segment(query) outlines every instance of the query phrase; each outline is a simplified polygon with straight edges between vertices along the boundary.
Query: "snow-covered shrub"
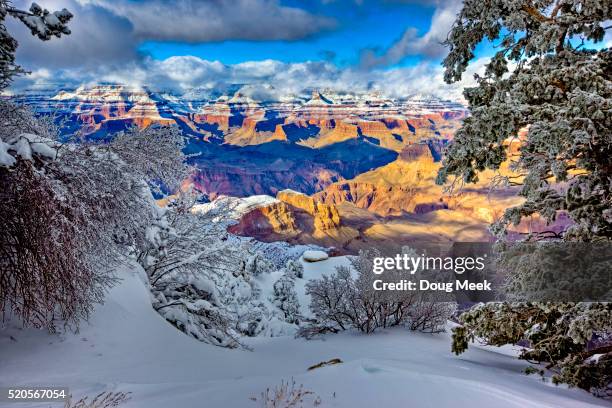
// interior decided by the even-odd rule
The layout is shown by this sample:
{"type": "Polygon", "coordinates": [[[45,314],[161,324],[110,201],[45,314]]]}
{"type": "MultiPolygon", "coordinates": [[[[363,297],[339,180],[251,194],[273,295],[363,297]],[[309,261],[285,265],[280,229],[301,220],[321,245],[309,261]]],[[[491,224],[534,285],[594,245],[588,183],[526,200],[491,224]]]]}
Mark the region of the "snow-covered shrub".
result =
{"type": "Polygon", "coordinates": [[[296,278],[302,279],[304,275],[304,268],[300,261],[296,259],[290,259],[286,261],[285,271],[286,269],[286,274],[292,276],[296,278]]]}
{"type": "Polygon", "coordinates": [[[95,303],[101,300],[105,289],[112,281],[111,277],[97,271],[91,259],[87,241],[79,235],[88,230],[89,225],[81,225],[79,221],[81,215],[77,209],[72,207],[72,199],[64,200],[56,191],[53,180],[38,171],[31,162],[18,157],[11,168],[0,167],[0,230],[0,314],[12,312],[22,319],[24,323],[53,330],[56,318],[71,323],[87,317],[95,303]]]}
{"type": "Polygon", "coordinates": [[[205,289],[200,289],[197,284],[186,284],[178,281],[176,285],[168,285],[164,291],[153,291],[154,307],[164,318],[180,330],[197,339],[218,346],[231,348],[240,347],[239,334],[235,329],[235,320],[233,315],[226,311],[218,303],[214,296],[214,291],[211,292],[205,289]]]}
{"type": "Polygon", "coordinates": [[[167,320],[181,330],[199,340],[226,347],[236,347],[240,344],[238,340],[239,335],[235,328],[236,320],[234,316],[223,308],[220,299],[218,278],[224,277],[227,271],[231,276],[235,265],[240,265],[240,259],[228,252],[224,253],[217,241],[219,237],[205,215],[193,213],[189,210],[195,201],[195,197],[182,194],[165,209],[161,209],[158,216],[147,229],[146,240],[143,244],[137,247],[137,259],[146,271],[151,287],[154,308],[167,320]]]}
{"type": "Polygon", "coordinates": [[[185,165],[182,149],[185,143],[185,139],[178,127],[156,126],[150,126],[143,129],[133,127],[127,131],[118,134],[109,145],[113,152],[123,161],[129,164],[132,172],[139,175],[142,179],[147,181],[153,192],[160,195],[166,192],[173,192],[177,190],[181,182],[187,178],[191,169],[185,165]]]}
{"type": "Polygon", "coordinates": [[[273,272],[274,268],[273,264],[268,260],[260,253],[256,252],[247,259],[245,267],[245,272],[252,276],[257,276],[263,274],[273,272]]]}
{"type": "MultiPolygon", "coordinates": [[[[275,271],[272,263],[259,252],[254,250],[248,240],[241,241],[231,240],[225,228],[226,224],[217,222],[215,213],[209,213],[193,210],[198,197],[185,192],[172,200],[149,227],[145,244],[138,249],[137,258],[147,273],[151,287],[154,308],[176,327],[199,340],[223,347],[240,347],[240,336],[273,335],[286,334],[293,321],[297,321],[297,307],[292,305],[291,292],[284,293],[285,287],[280,284],[273,289],[278,292],[278,307],[265,303],[256,277],[275,271]]],[[[293,279],[293,275],[286,275],[288,280],[293,279]]]]}
{"type": "Polygon", "coordinates": [[[459,354],[467,350],[470,341],[477,339],[491,345],[499,346],[507,344],[516,344],[520,341],[528,340],[531,346],[522,350],[520,358],[527,360],[547,363],[547,367],[557,371],[553,378],[554,383],[565,383],[602,395],[612,382],[612,304],[608,303],[497,303],[481,304],[464,313],[459,317],[462,325],[454,329],[452,351],[459,354]]]}
{"type": "Polygon", "coordinates": [[[284,321],[294,324],[299,324],[300,318],[299,303],[295,289],[295,280],[296,278],[292,270],[291,272],[287,270],[273,285],[273,302],[283,314],[284,321]]]}
{"type": "Polygon", "coordinates": [[[422,294],[420,299],[410,308],[409,328],[412,330],[431,333],[440,332],[444,330],[447,322],[451,316],[453,316],[457,309],[457,304],[454,302],[445,302],[435,298],[439,295],[433,294],[422,294]]]}
{"type": "Polygon", "coordinates": [[[66,174],[66,169],[60,157],[60,145],[50,139],[52,130],[44,127],[28,111],[0,100],[0,116],[4,120],[0,131],[0,227],[3,232],[0,238],[0,313],[15,313],[25,323],[54,330],[56,318],[75,325],[79,319],[87,317],[94,303],[101,300],[105,288],[113,279],[96,269],[89,238],[97,232],[92,228],[90,213],[83,213],[77,198],[66,193],[66,185],[78,183],[66,174]],[[44,136],[37,136],[31,132],[39,133],[44,136]]]}
{"type": "MultiPolygon", "coordinates": [[[[174,168],[175,160],[183,161],[178,156],[160,157],[130,157],[128,162],[117,155],[112,143],[103,145],[58,143],[55,129],[44,126],[50,122],[40,121],[24,109],[0,100],[0,115],[4,123],[0,130],[0,208],[3,215],[0,219],[0,228],[5,232],[0,239],[0,305],[3,313],[14,312],[24,323],[54,329],[56,319],[76,326],[79,320],[87,317],[94,303],[101,300],[105,289],[114,279],[109,273],[127,254],[128,248],[142,245],[145,240],[145,231],[157,215],[157,209],[146,181],[147,174],[141,170],[139,163],[145,162],[161,166],[171,162],[170,168],[174,168]]],[[[165,150],[180,149],[174,142],[165,150]]]]}
{"type": "Polygon", "coordinates": [[[393,293],[373,290],[372,281],[378,278],[373,273],[373,259],[381,254],[376,250],[360,251],[360,255],[350,260],[352,268],[339,266],[334,274],[310,281],[306,286],[306,292],[311,298],[310,308],[316,318],[312,326],[301,329],[301,334],[309,336],[313,333],[330,331],[334,332],[351,328],[367,333],[373,333],[376,329],[402,325],[406,325],[412,329],[430,332],[443,331],[447,319],[454,313],[455,307],[453,303],[444,302],[428,294],[408,291],[400,291],[393,293]],[[356,271],[356,276],[353,275],[352,270],[356,271]]]}

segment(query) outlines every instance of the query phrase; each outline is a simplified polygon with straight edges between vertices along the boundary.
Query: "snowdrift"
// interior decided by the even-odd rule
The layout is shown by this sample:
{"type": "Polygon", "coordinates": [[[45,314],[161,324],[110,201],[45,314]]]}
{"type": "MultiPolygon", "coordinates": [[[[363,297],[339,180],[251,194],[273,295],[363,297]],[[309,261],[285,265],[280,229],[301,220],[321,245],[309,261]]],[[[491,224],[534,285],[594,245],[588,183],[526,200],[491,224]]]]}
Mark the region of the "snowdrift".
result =
{"type": "MultiPolygon", "coordinates": [[[[131,400],[121,407],[146,408],[258,407],[249,397],[258,397],[261,392],[292,378],[321,397],[322,407],[464,407],[503,408],[548,407],[552,408],[603,407],[608,403],[582,391],[556,387],[521,373],[527,363],[514,358],[512,348],[493,349],[473,347],[459,358],[451,354],[449,334],[431,335],[414,333],[399,329],[368,336],[346,333],[311,341],[289,337],[246,339],[254,351],[224,349],[199,342],[174,328],[153,310],[141,269],[135,267],[120,272],[122,282],[111,290],[104,305],[99,306],[89,322],[83,325],[80,332],[55,335],[32,329],[23,330],[9,325],[0,331],[0,388],[12,385],[49,385],[68,386],[75,398],[105,391],[131,391],[131,400]],[[308,371],[309,366],[336,358],[344,362],[308,371]]],[[[314,278],[333,269],[341,260],[332,258],[316,263],[305,263],[305,279],[314,278]]],[[[301,302],[307,301],[302,288],[297,288],[301,302]]]]}

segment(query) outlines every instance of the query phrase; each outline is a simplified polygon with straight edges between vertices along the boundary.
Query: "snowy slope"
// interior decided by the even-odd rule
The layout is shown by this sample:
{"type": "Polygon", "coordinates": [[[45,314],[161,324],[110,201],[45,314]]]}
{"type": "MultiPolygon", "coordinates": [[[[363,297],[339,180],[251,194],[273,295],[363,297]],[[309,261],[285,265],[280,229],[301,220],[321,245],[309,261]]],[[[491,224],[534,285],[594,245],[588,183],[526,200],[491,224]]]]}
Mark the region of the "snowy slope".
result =
{"type": "Polygon", "coordinates": [[[194,206],[193,211],[199,213],[204,213],[219,214],[224,217],[237,220],[243,215],[256,208],[272,204],[278,202],[276,198],[266,195],[257,195],[246,197],[234,197],[221,195],[214,200],[208,203],[200,204],[194,206]]]}
{"type": "MultiPolygon", "coordinates": [[[[149,295],[142,281],[141,270],[122,271],[123,281],[111,291],[105,304],[97,309],[89,323],[83,326],[80,333],[53,336],[37,330],[0,329],[0,388],[12,385],[38,384],[69,386],[74,396],[92,395],[105,390],[132,391],[132,399],[121,407],[162,408],[258,407],[249,398],[292,377],[322,398],[322,407],[517,407],[603,407],[609,404],[582,391],[551,386],[534,377],[525,376],[522,371],[526,364],[508,355],[508,348],[499,352],[473,347],[459,358],[451,354],[449,334],[428,335],[395,330],[367,336],[350,333],[330,336],[322,340],[307,341],[290,337],[249,339],[254,351],[228,350],[201,343],[179,332],[151,309],[149,295]],[[342,358],[343,364],[307,371],[307,367],[330,358],[342,358]]],[[[347,260],[333,258],[327,261],[305,265],[305,279],[332,271],[331,266],[347,260]]],[[[303,288],[296,288],[303,300],[303,288]]],[[[9,404],[13,407],[22,407],[26,404],[9,404]]]]}

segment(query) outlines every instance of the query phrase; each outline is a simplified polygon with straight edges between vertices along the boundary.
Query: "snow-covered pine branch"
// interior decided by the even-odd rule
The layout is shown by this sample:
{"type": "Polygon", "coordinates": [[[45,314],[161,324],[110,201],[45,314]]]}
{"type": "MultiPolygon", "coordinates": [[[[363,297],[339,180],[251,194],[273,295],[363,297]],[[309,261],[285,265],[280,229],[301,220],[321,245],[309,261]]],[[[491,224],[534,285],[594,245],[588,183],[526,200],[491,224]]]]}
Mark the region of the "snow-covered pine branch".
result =
{"type": "Polygon", "coordinates": [[[507,344],[516,344],[520,341],[529,341],[530,346],[522,350],[520,358],[530,361],[547,363],[547,367],[556,370],[553,379],[554,384],[563,383],[582,388],[597,395],[606,396],[606,392],[612,382],[612,322],[612,303],[595,303],[523,302],[507,303],[480,304],[459,317],[463,325],[454,329],[452,351],[459,355],[467,350],[469,342],[477,338],[490,345],[499,346],[507,344]],[[598,355],[597,359],[590,358],[594,355],[598,355]]]}
{"type": "Polygon", "coordinates": [[[602,43],[605,33],[604,24],[612,18],[612,11],[608,0],[527,2],[522,0],[498,0],[492,1],[466,0],[446,41],[449,52],[443,63],[447,83],[459,81],[474,57],[474,49],[482,40],[499,41],[496,53],[486,66],[484,75],[475,75],[477,86],[464,89],[464,94],[469,104],[471,115],[457,132],[446,154],[437,181],[442,184],[455,177],[467,183],[477,181],[478,173],[486,169],[498,170],[503,161],[507,159],[508,140],[517,137],[521,129],[529,129],[522,140],[516,167],[516,172],[525,175],[520,193],[526,200],[523,204],[509,209],[492,230],[501,237],[510,224],[517,224],[526,217],[540,215],[549,222],[554,221],[561,210],[567,212],[574,223],[565,231],[565,239],[590,240],[612,239],[612,186],[610,182],[612,147],[612,104],[611,49],[585,45],[586,39],[592,44],[602,43]]]}
{"type": "Polygon", "coordinates": [[[44,41],[49,40],[53,37],[61,37],[62,34],[67,35],[71,33],[67,25],[73,16],[67,9],[51,12],[46,9],[41,8],[38,4],[33,3],[28,11],[23,10],[13,7],[9,0],[0,0],[0,90],[8,86],[15,75],[26,73],[20,66],[15,63],[15,55],[18,45],[17,41],[12,37],[6,28],[5,21],[6,17],[10,16],[23,22],[30,30],[33,35],[44,41]]]}

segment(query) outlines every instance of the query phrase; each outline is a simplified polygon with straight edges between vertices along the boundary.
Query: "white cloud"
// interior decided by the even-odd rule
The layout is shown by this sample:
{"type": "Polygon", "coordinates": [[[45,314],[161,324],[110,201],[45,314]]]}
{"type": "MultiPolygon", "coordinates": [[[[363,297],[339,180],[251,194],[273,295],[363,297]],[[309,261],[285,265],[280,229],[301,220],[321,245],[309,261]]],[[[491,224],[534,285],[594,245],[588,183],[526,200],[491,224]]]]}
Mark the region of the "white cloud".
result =
{"type": "Polygon", "coordinates": [[[274,60],[252,61],[229,65],[192,56],[175,56],[161,61],[148,58],[120,66],[101,66],[95,69],[68,69],[31,77],[23,77],[16,82],[13,91],[18,92],[24,89],[35,87],[66,88],[76,87],[82,83],[89,84],[107,82],[138,86],[146,86],[154,90],[182,93],[194,88],[203,88],[222,91],[236,84],[249,84],[248,91],[258,99],[270,98],[298,94],[307,88],[330,88],[345,92],[357,91],[378,90],[391,97],[404,97],[416,94],[427,94],[446,99],[461,100],[463,86],[473,85],[473,72],[482,72],[487,59],[476,60],[470,67],[461,82],[450,85],[443,83],[443,68],[436,64],[425,62],[412,67],[365,70],[354,68],[339,68],[330,62],[314,61],[295,63],[286,63],[274,60]]]}
{"type": "MultiPolygon", "coordinates": [[[[143,58],[137,51],[140,44],[147,40],[190,42],[222,41],[234,39],[253,40],[294,40],[308,37],[333,27],[335,23],[332,19],[312,14],[299,8],[281,6],[277,0],[217,0],[213,1],[193,0],[153,0],[144,2],[129,0],[45,0],[43,6],[51,11],[66,8],[72,12],[74,17],[69,24],[72,34],[59,39],[43,42],[31,35],[29,29],[15,19],[7,19],[8,28],[18,41],[17,61],[27,69],[34,70],[40,67],[46,67],[51,69],[96,67],[102,65],[120,65],[143,58]]],[[[23,9],[29,8],[30,0],[14,0],[13,5],[23,9]]]]}
{"type": "Polygon", "coordinates": [[[394,43],[381,54],[372,49],[367,49],[362,52],[361,61],[361,65],[366,68],[392,65],[397,63],[407,56],[412,55],[421,55],[434,58],[443,56],[447,50],[442,44],[446,39],[458,12],[462,6],[462,0],[449,0],[440,2],[435,9],[428,32],[421,36],[418,35],[418,30],[413,27],[408,28],[399,40],[394,43]]]}
{"type": "Polygon", "coordinates": [[[77,0],[80,4],[98,6],[130,21],[134,28],[134,35],[139,38],[153,40],[195,42],[220,41],[232,39],[249,40],[292,40],[304,38],[335,26],[335,21],[327,17],[314,15],[300,8],[283,6],[276,0],[219,0],[213,1],[191,0],[152,0],[145,3],[126,0],[77,0]]]}
{"type": "MultiPolygon", "coordinates": [[[[357,67],[340,68],[328,61],[315,61],[288,63],[274,60],[252,61],[229,65],[192,56],[177,56],[159,61],[136,53],[138,45],[143,38],[194,41],[236,38],[264,39],[304,37],[324,29],[334,22],[299,9],[281,6],[277,0],[217,0],[213,1],[183,0],[174,1],[156,0],[144,2],[128,0],[46,0],[45,7],[53,10],[66,7],[76,15],[70,26],[73,34],[59,40],[55,39],[44,43],[35,38],[20,23],[10,27],[20,42],[17,60],[35,74],[17,79],[12,89],[72,87],[103,82],[122,83],[181,93],[193,88],[223,89],[233,84],[252,84],[248,91],[261,98],[297,93],[308,87],[333,88],[343,91],[377,89],[390,96],[399,97],[417,93],[432,94],[444,98],[461,99],[462,84],[447,85],[442,82],[442,67],[426,61],[418,66],[389,69],[384,68],[411,53],[435,55],[441,51],[438,42],[443,40],[454,18],[460,0],[433,0],[437,5],[429,31],[420,38],[412,28],[381,56],[371,55],[367,70],[357,67]]],[[[26,0],[14,0],[17,6],[26,7],[26,0]]],[[[465,74],[468,82],[472,76],[465,74]]]]}

